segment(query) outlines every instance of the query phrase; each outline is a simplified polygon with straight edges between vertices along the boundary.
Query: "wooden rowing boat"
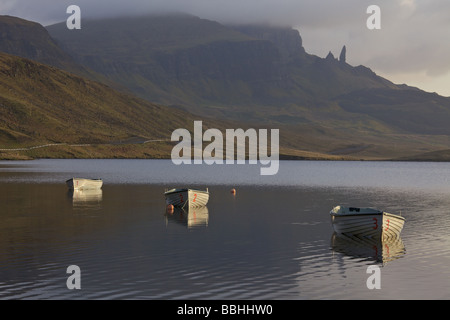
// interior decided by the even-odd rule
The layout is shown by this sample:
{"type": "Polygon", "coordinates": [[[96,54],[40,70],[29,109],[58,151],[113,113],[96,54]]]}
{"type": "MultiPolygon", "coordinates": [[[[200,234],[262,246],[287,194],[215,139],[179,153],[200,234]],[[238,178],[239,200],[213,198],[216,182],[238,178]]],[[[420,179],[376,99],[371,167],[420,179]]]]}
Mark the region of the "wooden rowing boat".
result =
{"type": "Polygon", "coordinates": [[[386,212],[371,208],[346,207],[336,206],[330,212],[333,227],[336,233],[370,237],[377,239],[387,239],[400,237],[399,236],[404,226],[405,218],[401,216],[392,214],[386,212]]]}
{"type": "Polygon", "coordinates": [[[66,181],[67,186],[71,189],[78,190],[96,189],[100,189],[103,185],[103,181],[100,179],[93,179],[77,178],[73,178],[66,181]]]}
{"type": "Polygon", "coordinates": [[[188,189],[172,189],[168,190],[164,193],[166,201],[166,205],[172,205],[175,207],[190,207],[192,208],[206,206],[209,200],[209,193],[208,189],[204,190],[188,189]]]}

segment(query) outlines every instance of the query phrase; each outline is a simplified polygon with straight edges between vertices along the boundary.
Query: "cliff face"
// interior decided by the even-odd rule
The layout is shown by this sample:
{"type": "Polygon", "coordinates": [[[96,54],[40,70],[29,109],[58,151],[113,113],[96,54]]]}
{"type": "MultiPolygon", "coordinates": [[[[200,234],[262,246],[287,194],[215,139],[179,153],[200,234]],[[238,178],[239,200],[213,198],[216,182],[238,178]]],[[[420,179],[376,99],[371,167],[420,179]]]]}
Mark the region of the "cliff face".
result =
{"type": "Polygon", "coordinates": [[[106,59],[101,57],[87,56],[78,57],[80,63],[109,76],[120,75],[124,73],[137,74],[164,84],[170,81],[192,81],[208,77],[212,80],[235,81],[251,81],[275,78],[277,73],[276,64],[279,59],[279,52],[270,42],[249,40],[240,42],[220,41],[183,48],[178,48],[168,51],[160,50],[148,51],[145,63],[136,62],[117,59],[106,59]]]}
{"type": "Polygon", "coordinates": [[[302,45],[302,39],[298,31],[291,28],[272,27],[247,25],[248,26],[234,26],[233,28],[255,39],[268,41],[274,44],[278,50],[282,58],[285,62],[293,60],[298,60],[306,57],[306,52],[302,45]]]}
{"type": "Polygon", "coordinates": [[[252,105],[266,103],[270,97],[270,86],[284,87],[287,77],[285,65],[287,60],[304,52],[298,32],[290,29],[245,28],[245,32],[207,20],[185,15],[143,17],[135,19],[115,19],[92,21],[85,21],[80,32],[71,32],[62,24],[47,27],[49,31],[80,64],[102,74],[128,88],[138,95],[151,101],[170,105],[174,104],[197,108],[210,105],[252,105]]]}

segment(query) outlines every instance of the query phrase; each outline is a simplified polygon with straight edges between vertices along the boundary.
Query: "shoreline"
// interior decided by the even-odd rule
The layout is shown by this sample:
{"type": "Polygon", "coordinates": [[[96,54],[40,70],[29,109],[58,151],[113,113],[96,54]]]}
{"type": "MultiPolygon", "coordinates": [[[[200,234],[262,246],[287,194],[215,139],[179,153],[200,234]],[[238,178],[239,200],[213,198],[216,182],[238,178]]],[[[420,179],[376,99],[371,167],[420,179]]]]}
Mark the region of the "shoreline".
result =
{"type": "MultiPolygon", "coordinates": [[[[92,144],[76,144],[54,143],[31,147],[19,147],[8,149],[0,148],[0,161],[12,161],[16,160],[21,161],[43,159],[171,159],[171,154],[173,147],[173,142],[166,140],[151,140],[152,143],[92,144]]],[[[374,155],[366,154],[362,155],[354,154],[347,154],[343,155],[335,154],[329,154],[319,151],[310,151],[280,147],[279,156],[279,160],[308,161],[377,161],[422,162],[450,162],[450,149],[441,150],[412,154],[380,154],[374,155]]]]}
{"type": "MultiPolygon", "coordinates": [[[[338,159],[323,157],[308,157],[292,156],[288,155],[286,156],[280,155],[279,161],[316,161],[339,162],[431,162],[435,163],[442,162],[450,162],[450,159],[427,159],[407,158],[379,159],[366,159],[362,158],[358,159],[354,158],[353,159],[349,158],[338,159]]],[[[51,160],[171,160],[171,157],[120,157],[116,156],[110,157],[106,156],[102,157],[38,157],[34,158],[25,156],[7,157],[0,156],[0,161],[8,161],[12,162],[19,161],[51,160]]]]}

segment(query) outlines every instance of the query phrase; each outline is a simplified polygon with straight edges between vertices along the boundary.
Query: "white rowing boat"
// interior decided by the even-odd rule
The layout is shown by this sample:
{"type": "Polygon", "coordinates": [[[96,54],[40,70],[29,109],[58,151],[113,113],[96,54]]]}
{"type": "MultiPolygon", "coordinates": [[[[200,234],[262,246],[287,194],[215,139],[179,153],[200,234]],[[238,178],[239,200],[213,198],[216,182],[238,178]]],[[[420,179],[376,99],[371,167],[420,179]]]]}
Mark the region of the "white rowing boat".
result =
{"type": "Polygon", "coordinates": [[[71,189],[78,190],[96,189],[100,189],[103,185],[103,181],[100,179],[93,179],[77,178],[73,178],[66,181],[67,186],[71,189]]]}
{"type": "Polygon", "coordinates": [[[392,214],[371,208],[346,207],[336,206],[330,212],[333,227],[336,233],[370,237],[377,239],[390,239],[399,237],[404,225],[405,218],[401,216],[392,214]]]}
{"type": "Polygon", "coordinates": [[[186,206],[191,208],[207,206],[206,205],[209,199],[209,193],[208,189],[204,190],[188,189],[172,189],[165,192],[166,205],[172,205],[175,207],[186,207],[186,206]]]}

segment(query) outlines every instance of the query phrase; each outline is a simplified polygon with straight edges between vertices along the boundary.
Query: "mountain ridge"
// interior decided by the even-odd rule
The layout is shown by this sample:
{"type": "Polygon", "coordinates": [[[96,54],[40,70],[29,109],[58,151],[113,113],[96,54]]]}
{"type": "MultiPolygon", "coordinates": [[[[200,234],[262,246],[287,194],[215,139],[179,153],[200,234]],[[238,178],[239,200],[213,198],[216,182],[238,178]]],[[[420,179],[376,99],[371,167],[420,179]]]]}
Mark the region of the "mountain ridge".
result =
{"type": "MultiPolygon", "coordinates": [[[[226,26],[217,22],[192,16],[167,15],[149,19],[149,17],[94,20],[84,20],[82,32],[67,29],[63,23],[47,27],[48,37],[69,55],[77,68],[86,70],[91,80],[74,75],[64,89],[61,83],[57,86],[59,99],[63,99],[63,91],[68,90],[75,101],[82,105],[79,95],[87,94],[82,84],[95,80],[112,85],[104,91],[112,104],[116,100],[122,101],[114,112],[118,117],[110,118],[111,112],[102,113],[104,127],[96,134],[84,132],[76,143],[92,142],[103,143],[155,136],[143,127],[119,138],[108,139],[112,134],[108,127],[121,122],[128,123],[125,127],[132,128],[149,116],[141,105],[166,105],[158,115],[159,121],[166,121],[169,126],[164,129],[154,123],[154,130],[168,133],[177,126],[191,128],[193,120],[203,119],[223,131],[226,126],[280,128],[280,141],[283,157],[295,159],[389,159],[448,149],[450,130],[445,124],[450,120],[450,100],[409,86],[395,84],[381,77],[365,66],[350,66],[342,56],[337,60],[332,54],[324,59],[308,53],[303,47],[300,33],[290,28],[247,25],[226,26]],[[119,110],[130,110],[127,99],[131,101],[137,113],[143,112],[142,120],[131,114],[128,120],[119,110]],[[177,111],[185,121],[180,123],[177,111]]],[[[57,122],[66,121],[66,115],[51,96],[49,89],[62,77],[59,70],[41,72],[33,63],[11,57],[15,65],[28,64],[39,71],[23,74],[21,78],[11,77],[3,81],[3,89],[0,93],[4,105],[24,116],[39,104],[43,104],[58,117],[57,122]],[[25,105],[19,96],[11,96],[7,85],[20,86],[20,91],[27,99],[25,105]],[[51,79],[41,91],[36,90],[46,78],[51,79]]],[[[13,147],[15,140],[30,143],[62,142],[61,136],[41,139],[46,128],[35,127],[32,131],[15,119],[16,130],[3,130],[1,141],[13,147]]],[[[88,103],[96,101],[101,113],[106,111],[104,102],[89,94],[86,98],[88,103]]],[[[43,41],[34,44],[36,50],[51,51],[52,47],[43,41]]],[[[90,116],[75,109],[77,116],[88,121],[90,116]]],[[[15,54],[20,56],[21,50],[18,44],[15,54]]],[[[109,151],[103,150],[104,154],[115,156],[109,151]]],[[[25,36],[21,42],[31,43],[25,36]]],[[[66,113],[72,107],[65,105],[66,113]]],[[[97,157],[103,154],[92,151],[97,157]]],[[[43,151],[35,156],[46,155],[43,151]]]]}
{"type": "Polygon", "coordinates": [[[218,107],[230,117],[238,111],[236,107],[245,107],[256,113],[259,106],[281,107],[292,104],[313,106],[340,95],[368,87],[398,89],[399,87],[388,80],[380,77],[367,67],[362,66],[354,67],[330,57],[324,59],[307,53],[303,46],[299,32],[291,28],[256,25],[222,25],[216,22],[188,15],[166,15],[162,16],[144,16],[132,18],[115,18],[85,21],[83,32],[70,32],[63,23],[46,27],[49,33],[63,45],[79,63],[120,83],[142,98],[166,105],[182,105],[195,112],[217,116],[221,113],[209,113],[210,106],[218,107]],[[229,107],[232,111],[226,112],[229,107]]]}

